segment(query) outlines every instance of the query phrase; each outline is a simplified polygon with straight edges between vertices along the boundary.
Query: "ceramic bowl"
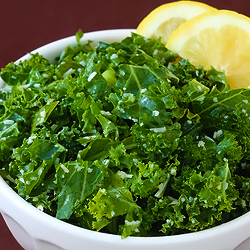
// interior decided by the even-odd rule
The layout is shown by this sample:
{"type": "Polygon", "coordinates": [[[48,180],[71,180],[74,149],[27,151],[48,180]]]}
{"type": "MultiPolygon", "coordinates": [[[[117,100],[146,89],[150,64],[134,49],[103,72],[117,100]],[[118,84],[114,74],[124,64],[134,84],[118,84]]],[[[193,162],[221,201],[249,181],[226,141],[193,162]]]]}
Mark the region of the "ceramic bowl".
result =
{"type": "MultiPolygon", "coordinates": [[[[172,236],[156,237],[130,237],[123,239],[119,236],[92,231],[69,224],[59,220],[42,212],[27,202],[11,189],[4,180],[0,176],[0,210],[9,228],[13,235],[22,247],[26,250],[125,250],[250,250],[250,212],[232,221],[213,228],[198,232],[172,236]]],[[[108,30],[85,33],[82,42],[92,40],[94,45],[101,41],[108,43],[121,40],[136,30],[123,29],[121,30],[108,30]]],[[[32,52],[38,52],[52,62],[63,50],[66,46],[76,44],[75,36],[56,41],[42,47],[32,52]]],[[[28,54],[18,60],[28,59],[31,56],[28,54]]],[[[4,83],[0,80],[0,88],[4,87],[4,83]]]]}

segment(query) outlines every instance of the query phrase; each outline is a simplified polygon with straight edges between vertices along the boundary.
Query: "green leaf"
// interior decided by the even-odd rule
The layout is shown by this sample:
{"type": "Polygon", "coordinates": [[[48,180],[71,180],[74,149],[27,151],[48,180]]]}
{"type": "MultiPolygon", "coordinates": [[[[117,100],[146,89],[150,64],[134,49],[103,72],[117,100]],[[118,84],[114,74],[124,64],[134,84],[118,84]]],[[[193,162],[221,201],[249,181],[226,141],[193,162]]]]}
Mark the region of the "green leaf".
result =
{"type": "Polygon", "coordinates": [[[79,160],[76,161],[58,164],[56,167],[57,173],[58,197],[58,207],[56,217],[59,219],[69,219],[74,211],[76,204],[85,202],[87,197],[97,188],[100,181],[102,180],[103,176],[101,169],[97,166],[90,162],[79,160]]]}
{"type": "MultiPolygon", "coordinates": [[[[170,122],[172,114],[166,110],[166,106],[165,103],[169,102],[169,100],[165,99],[162,100],[163,95],[168,92],[170,87],[165,81],[164,85],[162,82],[162,78],[166,76],[167,73],[165,68],[160,68],[153,71],[149,68],[145,67],[141,67],[129,65],[123,65],[119,68],[120,76],[119,80],[116,84],[116,94],[111,94],[110,100],[115,107],[113,111],[115,114],[124,119],[128,119],[132,120],[136,122],[151,123],[155,125],[162,125],[170,122]]],[[[170,104],[168,103],[168,107],[170,104]]]]}
{"type": "MultiPolygon", "coordinates": [[[[129,211],[138,211],[139,207],[134,200],[130,191],[125,187],[124,188],[124,183],[120,180],[118,176],[110,172],[109,182],[111,185],[107,188],[100,188],[97,193],[89,203],[89,210],[94,217],[98,221],[103,220],[107,220],[111,221],[114,216],[120,216],[125,214],[129,211]]],[[[98,229],[100,230],[100,224],[98,229]]],[[[94,225],[97,226],[96,222],[94,225]]]]}
{"type": "Polygon", "coordinates": [[[208,128],[212,127],[216,129],[217,128],[225,129],[228,131],[234,131],[235,129],[239,130],[240,129],[237,124],[237,111],[239,110],[238,105],[244,105],[243,99],[244,100],[248,101],[250,90],[248,89],[236,89],[232,90],[218,94],[214,94],[212,93],[205,96],[194,102],[193,103],[193,108],[195,113],[198,113],[202,120],[204,127],[208,128]]]}
{"type": "Polygon", "coordinates": [[[50,169],[54,164],[57,159],[66,149],[59,144],[54,144],[49,141],[36,138],[36,139],[33,138],[34,141],[30,144],[24,143],[24,145],[16,150],[13,156],[14,156],[15,161],[11,167],[16,169],[16,165],[20,172],[20,173],[16,182],[19,195],[24,197],[32,192],[34,188],[41,184],[50,169]]]}
{"type": "Polygon", "coordinates": [[[42,107],[35,115],[33,122],[33,126],[35,127],[47,121],[47,120],[52,112],[56,107],[58,105],[59,101],[55,101],[57,102],[53,102],[42,107]]]}
{"type": "Polygon", "coordinates": [[[76,39],[79,44],[80,40],[83,36],[83,33],[80,29],[76,34],[76,39]]]}

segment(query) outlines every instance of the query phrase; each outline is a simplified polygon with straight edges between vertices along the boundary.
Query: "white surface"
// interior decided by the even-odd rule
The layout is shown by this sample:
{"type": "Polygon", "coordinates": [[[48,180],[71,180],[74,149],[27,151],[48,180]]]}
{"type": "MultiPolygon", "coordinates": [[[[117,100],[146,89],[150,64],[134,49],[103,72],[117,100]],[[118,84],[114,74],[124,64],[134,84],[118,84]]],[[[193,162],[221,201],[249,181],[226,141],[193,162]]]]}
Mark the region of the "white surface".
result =
{"type": "MultiPolygon", "coordinates": [[[[250,213],[245,214],[239,218],[220,226],[211,229],[189,234],[175,236],[157,237],[142,237],[138,238],[134,237],[123,239],[119,236],[100,233],[84,229],[68,224],[50,216],[40,211],[28,203],[16,194],[4,181],[0,176],[0,210],[11,231],[19,243],[27,250],[60,250],[64,249],[69,250],[162,250],[232,250],[239,246],[236,250],[243,250],[250,249],[249,236],[250,238],[250,213]]],[[[97,42],[100,40],[106,42],[120,41],[123,38],[129,35],[132,30],[110,30],[96,32],[86,33],[81,41],[91,40],[97,42]]],[[[75,44],[75,36],[58,41],[42,47],[31,53],[38,52],[43,55],[48,59],[52,61],[66,46],[75,44]]],[[[19,60],[27,59],[30,55],[26,55],[19,60]]]]}

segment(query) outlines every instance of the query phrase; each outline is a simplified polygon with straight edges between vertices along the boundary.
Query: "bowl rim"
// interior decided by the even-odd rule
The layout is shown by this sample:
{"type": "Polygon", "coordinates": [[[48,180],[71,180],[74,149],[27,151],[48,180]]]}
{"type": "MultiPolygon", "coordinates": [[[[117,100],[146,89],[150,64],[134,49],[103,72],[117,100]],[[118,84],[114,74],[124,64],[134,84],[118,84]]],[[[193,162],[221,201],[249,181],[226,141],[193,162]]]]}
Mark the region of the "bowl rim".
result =
{"type": "MultiPolygon", "coordinates": [[[[107,242],[119,242],[122,240],[124,244],[143,245],[147,245],[148,243],[157,242],[157,244],[168,243],[174,244],[180,241],[184,244],[188,242],[201,241],[205,238],[209,239],[214,238],[214,234],[220,236],[229,232],[233,235],[233,231],[239,229],[244,225],[249,224],[250,218],[250,211],[241,216],[230,221],[214,227],[196,232],[192,232],[184,234],[164,236],[140,237],[135,237],[131,236],[125,239],[127,240],[121,239],[121,235],[117,235],[94,231],[76,226],[58,219],[46,213],[40,211],[34,206],[30,204],[17,194],[4,180],[0,175],[0,212],[8,215],[10,211],[8,206],[1,200],[8,200],[12,206],[12,214],[16,208],[21,211],[32,217],[36,220],[48,226],[53,226],[55,229],[60,231],[65,230],[71,234],[82,236],[96,240],[96,239],[107,242]]],[[[114,34],[118,34],[118,36],[124,36],[137,31],[134,29],[114,29],[110,30],[104,30],[85,33],[81,42],[85,42],[91,37],[91,39],[101,37],[107,33],[111,33],[110,38],[114,37],[114,34]]],[[[66,38],[60,39],[38,48],[27,54],[14,62],[16,63],[30,57],[30,54],[43,51],[60,43],[60,48],[67,44],[76,44],[75,36],[71,36],[66,38]]]]}

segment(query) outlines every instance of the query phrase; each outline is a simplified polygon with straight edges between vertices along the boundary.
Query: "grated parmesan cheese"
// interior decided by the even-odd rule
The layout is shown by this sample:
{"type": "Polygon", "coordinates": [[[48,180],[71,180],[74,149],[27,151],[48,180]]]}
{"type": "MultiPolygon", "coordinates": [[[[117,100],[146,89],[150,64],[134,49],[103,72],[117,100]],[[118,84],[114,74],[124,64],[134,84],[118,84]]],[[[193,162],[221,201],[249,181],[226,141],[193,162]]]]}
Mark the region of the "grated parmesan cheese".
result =
{"type": "Polygon", "coordinates": [[[6,125],[10,125],[14,124],[14,121],[12,120],[5,120],[2,122],[6,125]]]}
{"type": "Polygon", "coordinates": [[[92,72],[88,77],[88,82],[90,82],[97,74],[97,72],[92,72]]]}
{"type": "Polygon", "coordinates": [[[155,110],[152,112],[153,117],[154,116],[158,116],[159,115],[159,111],[155,110]]]}

